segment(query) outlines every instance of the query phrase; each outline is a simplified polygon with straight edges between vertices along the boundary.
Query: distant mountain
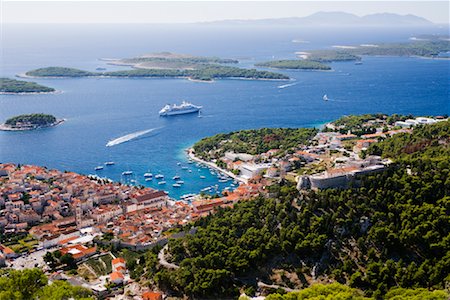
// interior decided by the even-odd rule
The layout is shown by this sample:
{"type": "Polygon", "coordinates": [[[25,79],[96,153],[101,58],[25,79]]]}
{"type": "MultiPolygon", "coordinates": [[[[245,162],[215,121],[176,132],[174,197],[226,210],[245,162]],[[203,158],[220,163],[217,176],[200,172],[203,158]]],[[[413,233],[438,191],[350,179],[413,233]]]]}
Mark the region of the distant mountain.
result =
{"type": "Polygon", "coordinates": [[[228,20],[208,22],[204,22],[201,24],[228,25],[242,25],[265,26],[351,26],[374,27],[386,27],[409,26],[414,26],[418,27],[423,26],[434,26],[435,24],[424,18],[409,14],[407,15],[401,15],[389,13],[382,13],[372,14],[360,17],[353,14],[342,12],[318,12],[309,16],[303,17],[278,18],[270,19],[246,20],[228,20]]]}

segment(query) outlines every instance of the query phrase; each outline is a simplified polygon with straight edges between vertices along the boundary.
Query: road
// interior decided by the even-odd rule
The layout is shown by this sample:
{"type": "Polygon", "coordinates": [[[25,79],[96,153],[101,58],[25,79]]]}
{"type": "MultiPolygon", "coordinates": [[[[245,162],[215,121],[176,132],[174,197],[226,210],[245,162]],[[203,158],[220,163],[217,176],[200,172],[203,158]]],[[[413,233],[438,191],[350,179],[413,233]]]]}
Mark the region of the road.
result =
{"type": "Polygon", "coordinates": [[[168,262],[165,257],[165,252],[168,248],[168,245],[165,245],[160,251],[158,254],[158,256],[159,264],[166,268],[171,269],[178,269],[179,267],[178,265],[171,263],[168,262]]]}

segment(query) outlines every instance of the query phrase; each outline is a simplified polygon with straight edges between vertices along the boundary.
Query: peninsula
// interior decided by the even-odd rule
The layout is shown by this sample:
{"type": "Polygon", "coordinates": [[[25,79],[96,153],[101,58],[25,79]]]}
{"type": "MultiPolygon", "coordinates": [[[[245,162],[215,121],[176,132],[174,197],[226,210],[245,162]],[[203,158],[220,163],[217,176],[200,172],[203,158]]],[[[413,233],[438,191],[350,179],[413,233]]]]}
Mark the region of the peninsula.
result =
{"type": "Polygon", "coordinates": [[[156,78],[185,78],[200,81],[211,81],[215,79],[227,79],[282,80],[286,80],[290,78],[286,75],[277,73],[252,69],[241,68],[227,65],[238,63],[238,60],[227,59],[223,59],[215,57],[199,57],[165,52],[161,53],[151,54],[133,58],[117,59],[104,59],[110,64],[133,67],[131,70],[126,70],[103,72],[93,72],[63,67],[49,67],[32,70],[25,73],[25,76],[30,77],[110,77],[127,78],[131,77],[156,78]]]}
{"type": "Polygon", "coordinates": [[[7,78],[0,78],[0,94],[22,94],[45,93],[50,93],[55,92],[55,89],[38,84],[34,82],[23,81],[7,78]]]}
{"type": "Polygon", "coordinates": [[[55,126],[62,123],[65,120],[61,119],[57,119],[55,116],[51,115],[38,113],[39,114],[26,114],[17,116],[7,119],[5,123],[0,125],[0,130],[9,131],[20,131],[31,130],[55,126]]]}

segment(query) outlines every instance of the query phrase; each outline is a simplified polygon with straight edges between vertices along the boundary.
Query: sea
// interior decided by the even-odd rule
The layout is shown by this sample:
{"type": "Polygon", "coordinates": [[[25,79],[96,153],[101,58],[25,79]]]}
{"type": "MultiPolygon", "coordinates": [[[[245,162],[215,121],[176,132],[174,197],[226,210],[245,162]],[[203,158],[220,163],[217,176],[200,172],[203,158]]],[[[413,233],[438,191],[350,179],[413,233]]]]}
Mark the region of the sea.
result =
{"type": "MultiPolygon", "coordinates": [[[[333,71],[276,71],[289,75],[293,81],[217,80],[212,83],[193,82],[183,79],[135,79],[95,78],[33,79],[33,81],[55,88],[60,93],[44,95],[0,95],[0,123],[12,116],[29,113],[48,113],[67,120],[57,127],[25,132],[0,132],[0,163],[31,164],[101,176],[126,183],[139,184],[167,191],[172,198],[179,199],[182,194],[196,193],[205,188],[218,185],[218,192],[227,187],[232,188],[232,181],[222,183],[209,169],[189,163],[184,150],[200,139],[216,134],[244,129],[268,127],[320,127],[325,123],[345,115],[369,113],[428,115],[450,114],[450,61],[407,57],[364,57],[362,66],[351,62],[331,63],[333,71]],[[203,106],[202,113],[164,118],[157,113],[166,103],[180,103],[182,99],[203,106]],[[165,175],[166,185],[159,185],[157,180],[145,181],[143,175],[147,172],[165,175]],[[113,160],[115,164],[97,172],[93,168],[113,160]],[[175,174],[185,182],[181,187],[173,187],[175,174]],[[122,176],[122,171],[133,171],[133,176],[122,176]],[[322,101],[325,93],[330,101],[322,101]]],[[[337,45],[375,44],[381,42],[405,42],[412,37],[424,34],[448,34],[448,27],[387,29],[365,28],[323,28],[228,26],[198,24],[182,25],[102,24],[71,24],[65,25],[43,24],[4,24],[1,33],[1,77],[12,77],[35,68],[51,66],[65,66],[94,71],[98,67],[114,70],[125,68],[110,65],[99,59],[133,57],[147,53],[167,51],[177,53],[239,59],[239,67],[252,68],[255,63],[266,60],[296,58],[295,53],[312,49],[325,49],[337,45]]]]}

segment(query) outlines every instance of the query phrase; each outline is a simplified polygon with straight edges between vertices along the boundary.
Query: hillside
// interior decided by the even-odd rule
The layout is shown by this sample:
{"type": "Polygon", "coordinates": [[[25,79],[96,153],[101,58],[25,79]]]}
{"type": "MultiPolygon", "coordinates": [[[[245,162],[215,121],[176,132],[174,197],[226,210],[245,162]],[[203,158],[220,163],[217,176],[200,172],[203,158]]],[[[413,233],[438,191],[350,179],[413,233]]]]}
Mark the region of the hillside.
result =
{"type": "Polygon", "coordinates": [[[449,132],[450,121],[430,125],[416,128],[411,135],[399,134],[380,143],[369,151],[386,156],[394,156],[395,161],[387,171],[363,178],[360,187],[344,190],[332,189],[299,193],[291,184],[282,182],[269,188],[273,197],[241,202],[231,209],[222,209],[217,213],[197,221],[198,230],[195,235],[169,242],[169,256],[181,268],[174,270],[154,269],[146,275],[162,288],[175,294],[210,298],[239,295],[239,289],[245,289],[248,294],[255,292],[257,281],[296,289],[304,288],[313,283],[339,282],[362,290],[367,297],[382,298],[393,288],[414,288],[443,289],[450,278],[449,240],[450,168],[449,132]]]}

